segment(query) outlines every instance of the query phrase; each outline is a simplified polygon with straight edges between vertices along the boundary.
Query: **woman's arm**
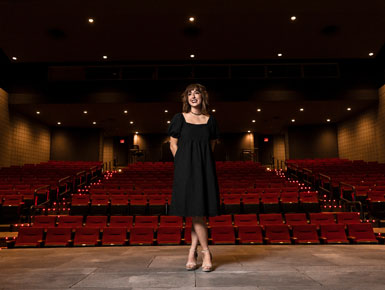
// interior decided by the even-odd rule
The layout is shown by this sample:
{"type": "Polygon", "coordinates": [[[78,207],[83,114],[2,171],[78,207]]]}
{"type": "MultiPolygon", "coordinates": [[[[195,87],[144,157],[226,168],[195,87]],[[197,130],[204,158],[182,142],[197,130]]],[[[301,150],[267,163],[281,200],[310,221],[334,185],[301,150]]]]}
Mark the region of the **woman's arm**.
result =
{"type": "Polygon", "coordinates": [[[177,147],[178,142],[178,138],[173,138],[175,137],[170,136],[170,149],[174,157],[175,157],[176,152],[178,149],[178,145],[177,147]]]}
{"type": "Polygon", "coordinates": [[[214,152],[215,146],[217,142],[217,139],[213,139],[215,140],[210,140],[212,152],[214,152]]]}

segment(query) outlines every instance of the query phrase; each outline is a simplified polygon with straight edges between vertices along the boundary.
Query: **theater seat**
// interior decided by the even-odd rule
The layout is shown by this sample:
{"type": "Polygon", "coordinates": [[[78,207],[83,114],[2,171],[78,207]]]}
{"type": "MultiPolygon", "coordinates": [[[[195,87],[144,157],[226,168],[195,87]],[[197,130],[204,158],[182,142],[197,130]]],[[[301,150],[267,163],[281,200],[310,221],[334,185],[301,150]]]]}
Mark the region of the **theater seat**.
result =
{"type": "Polygon", "coordinates": [[[107,220],[107,216],[88,216],[86,221],[86,225],[85,226],[89,228],[98,228],[100,229],[106,227],[107,220]]]}
{"type": "Polygon", "coordinates": [[[247,225],[242,225],[238,226],[238,240],[240,244],[262,244],[263,242],[262,228],[260,226],[256,225],[251,225],[245,226],[247,225]]]}
{"type": "Polygon", "coordinates": [[[349,242],[346,236],[345,230],[345,226],[340,224],[331,224],[329,225],[321,225],[320,228],[320,238],[323,242],[328,244],[331,243],[346,244],[349,242]]]}
{"type": "Polygon", "coordinates": [[[242,215],[234,215],[234,225],[235,227],[246,226],[257,226],[258,224],[257,215],[255,214],[244,214],[242,215]]]}
{"type": "Polygon", "coordinates": [[[71,236],[72,232],[71,228],[54,228],[50,227],[52,228],[48,228],[44,245],[47,246],[67,246],[71,244],[72,243],[71,236]]]}
{"type": "Polygon", "coordinates": [[[139,227],[135,226],[135,227],[131,229],[129,243],[131,245],[152,245],[154,242],[154,229],[151,227],[139,227]]]}
{"type": "Polygon", "coordinates": [[[310,223],[318,226],[322,225],[335,224],[334,215],[333,213],[310,213],[310,223]]]}
{"type": "Polygon", "coordinates": [[[110,209],[111,215],[126,215],[128,212],[128,203],[129,205],[128,196],[126,195],[112,195],[110,198],[110,209]]]}
{"type": "Polygon", "coordinates": [[[158,216],[136,216],[135,219],[135,227],[148,227],[154,229],[156,229],[158,226],[158,216]]]}
{"type": "Polygon", "coordinates": [[[111,216],[110,218],[109,227],[112,228],[112,227],[125,228],[129,231],[133,226],[133,216],[111,216]]]}
{"type": "Polygon", "coordinates": [[[38,227],[46,229],[55,227],[56,221],[57,216],[35,216],[32,225],[32,227],[38,227]]]}
{"type": "Polygon", "coordinates": [[[288,226],[284,225],[277,225],[267,224],[265,227],[265,238],[264,238],[267,244],[291,244],[291,241],[288,226]]]}
{"type": "Polygon", "coordinates": [[[340,224],[360,224],[361,222],[360,217],[360,213],[356,212],[339,212],[341,213],[337,213],[337,223],[340,224]]]}
{"type": "Polygon", "coordinates": [[[305,224],[307,225],[294,225],[292,226],[293,232],[293,239],[295,244],[319,244],[320,242],[317,232],[317,226],[315,225],[305,224]]]}
{"type": "Polygon", "coordinates": [[[157,231],[157,242],[159,245],[166,244],[170,244],[179,245],[181,242],[181,236],[182,228],[178,226],[173,226],[175,227],[169,226],[160,226],[157,231]]]}
{"type": "Polygon", "coordinates": [[[103,227],[102,245],[105,246],[122,245],[122,246],[127,244],[128,243],[127,234],[127,228],[125,227],[105,227],[104,229],[103,227]]]}
{"type": "Polygon", "coordinates": [[[76,229],[74,241],[74,246],[95,246],[98,244],[99,240],[99,236],[100,232],[99,228],[91,228],[83,227],[85,228],[80,228],[76,229]]]}
{"type": "Polygon", "coordinates": [[[348,233],[348,239],[352,241],[352,243],[378,243],[378,241],[375,236],[373,230],[372,224],[368,223],[356,223],[354,224],[349,224],[347,225],[348,233]]]}
{"type": "Polygon", "coordinates": [[[84,216],[88,214],[90,202],[90,199],[88,194],[75,194],[72,196],[71,205],[71,212],[70,210],[71,215],[82,215],[84,216]]]}
{"type": "Polygon", "coordinates": [[[283,223],[282,215],[280,214],[261,214],[259,215],[260,225],[264,226],[267,225],[282,225],[283,223]]]}
{"type": "Polygon", "coordinates": [[[285,213],[286,224],[290,226],[299,225],[305,225],[309,224],[307,222],[306,214],[304,213],[287,213],[286,215],[285,213]]]}
{"type": "Polygon", "coordinates": [[[83,225],[83,216],[59,216],[58,219],[58,227],[61,228],[73,228],[71,229],[81,228],[83,225]]]}
{"type": "Polygon", "coordinates": [[[239,214],[241,211],[241,206],[240,208],[241,202],[241,195],[237,194],[228,194],[230,195],[225,195],[223,199],[222,204],[223,213],[226,214],[239,214]]]}
{"type": "Polygon", "coordinates": [[[13,241],[9,241],[9,245],[17,247],[39,247],[42,245],[43,241],[43,233],[44,229],[42,228],[21,227],[20,229],[19,227],[18,235],[14,244],[13,245],[13,241]]]}
{"type": "Polygon", "coordinates": [[[181,229],[183,226],[183,218],[179,216],[161,216],[160,219],[160,223],[159,227],[177,227],[181,229]]]}
{"type": "Polygon", "coordinates": [[[209,223],[210,227],[227,226],[231,226],[232,228],[232,216],[230,215],[221,215],[219,216],[209,217],[209,223]]]}
{"type": "Polygon", "coordinates": [[[233,226],[216,226],[216,225],[211,227],[211,235],[212,243],[215,244],[235,244],[235,235],[233,226]]]}
{"type": "Polygon", "coordinates": [[[260,198],[259,194],[253,194],[249,193],[247,194],[243,194],[242,196],[243,212],[246,214],[253,213],[255,214],[260,212],[260,198]]]}

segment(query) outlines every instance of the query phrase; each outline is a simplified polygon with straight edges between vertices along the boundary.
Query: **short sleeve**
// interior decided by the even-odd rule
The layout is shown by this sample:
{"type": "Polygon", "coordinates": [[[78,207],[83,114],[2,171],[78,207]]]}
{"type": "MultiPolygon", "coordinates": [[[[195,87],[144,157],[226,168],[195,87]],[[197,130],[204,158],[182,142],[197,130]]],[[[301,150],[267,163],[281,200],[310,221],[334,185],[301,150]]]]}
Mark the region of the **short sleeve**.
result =
{"type": "Polygon", "coordinates": [[[177,113],[179,114],[175,114],[171,121],[169,126],[168,129],[168,136],[171,136],[175,138],[179,138],[182,125],[181,113],[177,113]]]}
{"type": "Polygon", "coordinates": [[[220,131],[216,120],[214,116],[212,116],[211,119],[210,137],[210,140],[212,140],[220,138],[220,131]]]}

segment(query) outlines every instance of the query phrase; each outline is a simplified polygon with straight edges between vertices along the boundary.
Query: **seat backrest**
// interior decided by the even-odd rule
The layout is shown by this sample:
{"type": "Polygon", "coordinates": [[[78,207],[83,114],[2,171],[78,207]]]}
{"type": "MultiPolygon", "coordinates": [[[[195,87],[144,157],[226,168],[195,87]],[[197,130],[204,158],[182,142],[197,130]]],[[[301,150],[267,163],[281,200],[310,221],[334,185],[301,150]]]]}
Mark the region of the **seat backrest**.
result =
{"type": "Polygon", "coordinates": [[[280,214],[259,214],[259,216],[260,224],[263,225],[273,224],[278,225],[282,225],[283,223],[282,215],[280,214]]]}

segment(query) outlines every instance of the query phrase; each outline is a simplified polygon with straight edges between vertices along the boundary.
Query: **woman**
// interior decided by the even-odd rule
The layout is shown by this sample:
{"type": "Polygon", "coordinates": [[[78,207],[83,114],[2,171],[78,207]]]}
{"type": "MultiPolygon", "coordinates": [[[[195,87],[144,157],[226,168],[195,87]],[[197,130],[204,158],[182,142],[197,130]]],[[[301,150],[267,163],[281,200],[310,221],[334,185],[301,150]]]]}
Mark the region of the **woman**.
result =
{"type": "Polygon", "coordinates": [[[213,153],[216,141],[219,137],[219,130],[215,118],[208,114],[208,95],[205,87],[199,84],[192,84],[187,87],[182,95],[183,109],[183,113],[178,113],[173,117],[168,130],[168,134],[170,137],[170,148],[174,158],[174,179],[172,197],[170,208],[170,215],[192,217],[191,239],[192,241],[186,266],[186,270],[195,270],[197,267],[197,252],[198,240],[202,248],[202,271],[207,272],[212,271],[212,256],[208,247],[208,234],[205,219],[206,216],[215,216],[220,214],[220,208],[219,191],[214,158],[213,153]]]}

